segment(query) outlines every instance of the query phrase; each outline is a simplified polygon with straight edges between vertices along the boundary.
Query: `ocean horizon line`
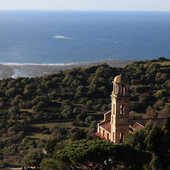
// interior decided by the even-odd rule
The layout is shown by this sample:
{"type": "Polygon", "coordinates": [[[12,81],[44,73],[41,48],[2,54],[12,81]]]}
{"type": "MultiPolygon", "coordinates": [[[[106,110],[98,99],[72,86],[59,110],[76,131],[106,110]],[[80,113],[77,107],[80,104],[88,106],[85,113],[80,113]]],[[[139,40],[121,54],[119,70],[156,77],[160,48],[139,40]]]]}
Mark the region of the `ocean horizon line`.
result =
{"type": "Polygon", "coordinates": [[[0,9],[0,12],[18,12],[16,11],[21,12],[170,12],[170,10],[48,10],[44,9],[40,10],[36,9],[35,10],[29,9],[31,10],[27,9],[26,10],[20,9],[14,9],[10,10],[6,9],[0,9]]]}

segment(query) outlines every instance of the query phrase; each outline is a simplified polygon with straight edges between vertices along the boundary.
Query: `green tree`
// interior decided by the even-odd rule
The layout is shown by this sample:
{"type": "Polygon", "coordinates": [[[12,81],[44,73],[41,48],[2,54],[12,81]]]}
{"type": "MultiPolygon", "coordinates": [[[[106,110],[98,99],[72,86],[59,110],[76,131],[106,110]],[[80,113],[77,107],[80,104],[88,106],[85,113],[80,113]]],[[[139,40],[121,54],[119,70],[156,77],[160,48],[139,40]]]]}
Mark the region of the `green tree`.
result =
{"type": "Polygon", "coordinates": [[[156,124],[151,121],[148,121],[144,128],[141,130],[136,132],[132,135],[133,134],[129,134],[126,139],[126,143],[129,144],[134,147],[140,149],[154,153],[155,156],[152,158],[155,160],[152,160],[152,166],[156,163],[157,163],[159,159],[159,167],[161,167],[161,169],[167,169],[170,164],[170,157],[168,152],[170,148],[170,122],[169,118],[168,118],[163,129],[160,129],[160,128],[156,126],[156,124]]]}
{"type": "Polygon", "coordinates": [[[66,118],[70,118],[74,115],[72,113],[72,109],[71,105],[65,105],[62,111],[62,115],[66,118]]]}
{"type": "Polygon", "coordinates": [[[170,168],[170,156],[169,152],[170,148],[170,117],[168,117],[165,123],[165,124],[162,129],[163,133],[161,144],[161,151],[160,155],[161,153],[161,158],[163,159],[161,159],[163,166],[164,164],[165,169],[168,168],[166,169],[170,168]]]}
{"type": "Polygon", "coordinates": [[[46,158],[45,159],[44,158],[40,164],[40,168],[43,170],[58,170],[57,164],[55,160],[54,159],[50,159],[46,158]]]}
{"type": "Polygon", "coordinates": [[[3,160],[3,154],[0,149],[0,160],[3,160]]]}
{"type": "Polygon", "coordinates": [[[57,97],[57,91],[50,91],[52,92],[48,93],[48,96],[50,100],[55,100],[57,97]]]}
{"type": "Polygon", "coordinates": [[[8,109],[8,113],[12,115],[13,113],[15,115],[19,113],[19,111],[18,107],[14,106],[13,106],[8,109]]]}
{"type": "Polygon", "coordinates": [[[39,167],[40,163],[41,162],[43,158],[43,154],[42,151],[38,150],[33,150],[35,151],[32,151],[25,155],[22,161],[22,164],[25,166],[35,166],[36,168],[39,167]]]}
{"type": "Polygon", "coordinates": [[[50,139],[46,142],[45,147],[46,152],[47,150],[47,154],[52,155],[53,154],[55,150],[54,149],[56,145],[57,141],[57,139],[50,139]]]}
{"type": "Polygon", "coordinates": [[[73,110],[73,116],[74,118],[79,114],[81,113],[81,109],[79,107],[75,107],[73,110]]]}
{"type": "Polygon", "coordinates": [[[77,98],[84,97],[86,95],[85,91],[86,93],[84,86],[78,86],[78,89],[77,87],[75,97],[77,98]]]}
{"type": "Polygon", "coordinates": [[[83,140],[75,141],[68,145],[63,149],[60,151],[55,153],[53,158],[60,162],[61,162],[69,167],[81,169],[82,167],[86,167],[88,169],[111,169],[112,167],[123,166],[127,168],[130,167],[141,167],[149,163],[151,159],[151,154],[148,153],[143,151],[137,150],[132,147],[129,145],[124,144],[120,145],[115,145],[112,143],[107,141],[101,140],[87,140],[83,140]]]}
{"type": "Polygon", "coordinates": [[[4,168],[8,165],[6,163],[1,160],[0,161],[0,169],[6,169],[4,168]]]}
{"type": "Polygon", "coordinates": [[[131,134],[129,133],[127,137],[125,142],[128,144],[129,144],[134,147],[138,149],[145,150],[146,148],[144,141],[145,137],[144,134],[144,130],[139,130],[141,131],[138,131],[133,134],[131,134]]]}
{"type": "Polygon", "coordinates": [[[80,113],[82,114],[79,114],[76,116],[76,120],[79,121],[84,121],[86,117],[86,114],[80,113]]]}
{"type": "Polygon", "coordinates": [[[74,133],[72,139],[73,140],[79,140],[87,138],[86,137],[86,132],[82,129],[80,129],[74,133]]]}
{"type": "Polygon", "coordinates": [[[17,93],[17,89],[15,87],[8,89],[6,92],[6,96],[12,98],[10,97],[14,97],[17,93]]]}
{"type": "Polygon", "coordinates": [[[37,96],[33,99],[32,103],[33,101],[33,104],[36,104],[40,102],[44,102],[45,103],[49,101],[49,100],[48,96],[37,96]]]}

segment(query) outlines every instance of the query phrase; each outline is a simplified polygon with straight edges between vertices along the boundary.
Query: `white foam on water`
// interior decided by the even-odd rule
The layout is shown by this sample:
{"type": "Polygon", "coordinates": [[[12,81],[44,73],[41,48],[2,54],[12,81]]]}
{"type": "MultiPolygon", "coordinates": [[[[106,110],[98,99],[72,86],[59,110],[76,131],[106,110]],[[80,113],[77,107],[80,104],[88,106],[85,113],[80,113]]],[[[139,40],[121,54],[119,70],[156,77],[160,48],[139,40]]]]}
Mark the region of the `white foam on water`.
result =
{"type": "Polygon", "coordinates": [[[61,35],[56,35],[52,37],[56,39],[69,40],[77,40],[75,38],[71,37],[69,37],[61,35]]]}
{"type": "Polygon", "coordinates": [[[53,63],[47,63],[49,64],[45,63],[40,64],[36,63],[0,63],[0,64],[5,65],[9,65],[10,66],[14,65],[19,66],[28,66],[26,65],[31,66],[67,66],[76,64],[80,64],[78,63],[65,63],[67,64],[61,63],[55,63],[51,64],[53,63]]]}

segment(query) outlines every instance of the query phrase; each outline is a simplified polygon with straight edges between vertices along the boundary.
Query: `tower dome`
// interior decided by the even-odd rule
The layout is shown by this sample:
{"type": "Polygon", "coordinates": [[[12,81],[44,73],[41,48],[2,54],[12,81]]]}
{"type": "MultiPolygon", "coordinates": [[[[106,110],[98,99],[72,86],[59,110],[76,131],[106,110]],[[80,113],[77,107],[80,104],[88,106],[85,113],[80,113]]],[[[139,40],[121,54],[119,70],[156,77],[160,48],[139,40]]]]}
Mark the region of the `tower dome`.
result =
{"type": "Polygon", "coordinates": [[[129,91],[128,81],[125,75],[123,74],[119,74],[121,75],[116,76],[113,81],[113,89],[112,93],[115,95],[122,96],[128,96],[129,94],[128,90],[129,91]]]}
{"type": "Polygon", "coordinates": [[[124,84],[128,83],[128,81],[125,75],[123,74],[121,74],[117,76],[114,78],[114,83],[120,84],[124,84]]]}

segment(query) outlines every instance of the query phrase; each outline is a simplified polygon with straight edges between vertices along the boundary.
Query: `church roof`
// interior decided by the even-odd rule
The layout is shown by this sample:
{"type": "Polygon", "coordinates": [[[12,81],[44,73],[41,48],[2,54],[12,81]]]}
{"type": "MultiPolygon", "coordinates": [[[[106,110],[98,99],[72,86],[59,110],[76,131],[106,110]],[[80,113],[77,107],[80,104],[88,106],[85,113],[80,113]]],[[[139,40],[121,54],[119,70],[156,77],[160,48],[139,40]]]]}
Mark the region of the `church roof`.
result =
{"type": "Polygon", "coordinates": [[[155,124],[159,127],[162,127],[164,124],[166,120],[165,118],[154,118],[150,119],[152,118],[149,118],[145,119],[130,119],[129,122],[131,126],[137,128],[138,124],[143,125],[141,126],[145,126],[148,121],[151,120],[155,123],[157,123],[155,124]]]}
{"type": "Polygon", "coordinates": [[[141,129],[145,127],[141,124],[137,122],[134,122],[136,123],[132,125],[131,128],[136,131],[140,130],[141,129]]]}
{"type": "Polygon", "coordinates": [[[107,123],[104,123],[100,126],[102,127],[106,130],[111,133],[111,126],[110,122],[105,122],[107,123]]]}
{"type": "Polygon", "coordinates": [[[121,74],[119,75],[114,78],[114,82],[117,83],[128,83],[128,81],[125,75],[121,74]]]}

